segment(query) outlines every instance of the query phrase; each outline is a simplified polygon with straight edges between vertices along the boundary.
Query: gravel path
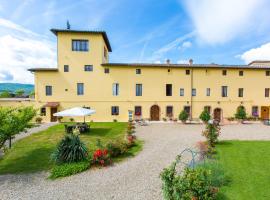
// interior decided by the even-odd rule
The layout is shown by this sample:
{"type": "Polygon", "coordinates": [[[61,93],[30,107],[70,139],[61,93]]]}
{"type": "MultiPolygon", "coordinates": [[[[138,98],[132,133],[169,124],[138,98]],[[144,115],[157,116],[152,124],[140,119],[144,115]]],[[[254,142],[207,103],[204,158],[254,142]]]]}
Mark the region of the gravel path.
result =
{"type": "MultiPolygon", "coordinates": [[[[202,140],[201,133],[203,129],[202,125],[161,124],[152,124],[145,127],[138,127],[137,132],[137,136],[145,141],[144,149],[140,154],[123,162],[107,168],[92,170],[70,177],[54,181],[46,180],[48,173],[40,173],[28,175],[8,175],[0,176],[0,199],[82,199],[105,200],[113,199],[122,200],[157,200],[162,199],[161,190],[161,183],[159,175],[163,168],[169,165],[174,159],[176,155],[180,153],[183,149],[194,146],[197,141],[202,140]]],[[[256,125],[232,125],[222,127],[221,139],[241,139],[246,140],[261,139],[270,140],[270,127],[258,124],[256,125]]]]}

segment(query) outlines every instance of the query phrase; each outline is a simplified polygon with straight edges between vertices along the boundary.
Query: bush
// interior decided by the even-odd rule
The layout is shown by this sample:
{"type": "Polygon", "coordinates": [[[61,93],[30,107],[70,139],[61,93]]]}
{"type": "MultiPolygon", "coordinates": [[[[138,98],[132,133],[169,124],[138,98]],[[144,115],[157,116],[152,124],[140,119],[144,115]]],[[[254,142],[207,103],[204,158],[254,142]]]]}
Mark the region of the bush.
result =
{"type": "Polygon", "coordinates": [[[35,123],[41,124],[43,119],[42,117],[36,117],[35,121],[37,122],[35,123]]]}
{"type": "Polygon", "coordinates": [[[113,122],[117,122],[117,119],[113,119],[113,122]]]}
{"type": "Polygon", "coordinates": [[[176,172],[176,166],[177,162],[175,162],[169,167],[164,169],[161,174],[161,178],[163,182],[162,187],[164,198],[166,200],[189,200],[193,199],[208,200],[215,199],[216,194],[218,190],[211,183],[211,173],[209,170],[201,168],[189,169],[191,168],[185,168],[182,175],[178,175],[176,172]]]}
{"type": "Polygon", "coordinates": [[[243,120],[247,118],[247,114],[245,108],[243,106],[239,106],[237,109],[235,116],[236,119],[243,120]]]}
{"type": "Polygon", "coordinates": [[[206,137],[208,146],[210,152],[209,152],[210,154],[212,150],[213,152],[213,149],[218,140],[218,136],[220,135],[220,129],[219,125],[211,122],[206,125],[206,129],[203,131],[202,135],[206,137]]]}
{"type": "Polygon", "coordinates": [[[67,163],[78,162],[82,161],[86,159],[88,154],[87,151],[87,149],[84,143],[80,141],[80,140],[79,136],[71,134],[69,134],[64,137],[57,146],[57,148],[55,152],[52,155],[53,160],[57,163],[67,163]]]}
{"type": "Polygon", "coordinates": [[[113,142],[110,142],[106,144],[106,149],[107,149],[110,156],[111,158],[116,157],[125,153],[128,151],[128,144],[124,141],[117,141],[113,142]]]}
{"type": "Polygon", "coordinates": [[[85,161],[84,162],[72,163],[59,165],[55,165],[51,171],[50,177],[48,178],[55,179],[60,177],[64,177],[73,175],[87,170],[90,166],[89,162],[85,161]]]}
{"type": "Polygon", "coordinates": [[[70,118],[70,120],[69,118],[70,122],[74,122],[74,118],[70,118]]]}
{"type": "Polygon", "coordinates": [[[63,118],[64,117],[61,116],[57,117],[58,122],[61,122],[63,118]]]}
{"type": "Polygon", "coordinates": [[[199,117],[204,123],[207,123],[211,118],[211,117],[208,111],[207,110],[203,110],[199,117]]]}
{"type": "Polygon", "coordinates": [[[209,145],[205,142],[199,141],[196,145],[199,151],[200,159],[201,160],[205,159],[205,158],[207,155],[209,151],[208,146],[209,145]]]}
{"type": "Polygon", "coordinates": [[[107,149],[97,149],[93,154],[92,163],[98,165],[102,166],[106,166],[110,164],[111,164],[111,160],[107,149]]]}
{"type": "Polygon", "coordinates": [[[179,120],[183,121],[181,122],[186,122],[186,120],[187,120],[189,116],[187,112],[184,110],[180,112],[182,113],[179,114],[179,120]]]}

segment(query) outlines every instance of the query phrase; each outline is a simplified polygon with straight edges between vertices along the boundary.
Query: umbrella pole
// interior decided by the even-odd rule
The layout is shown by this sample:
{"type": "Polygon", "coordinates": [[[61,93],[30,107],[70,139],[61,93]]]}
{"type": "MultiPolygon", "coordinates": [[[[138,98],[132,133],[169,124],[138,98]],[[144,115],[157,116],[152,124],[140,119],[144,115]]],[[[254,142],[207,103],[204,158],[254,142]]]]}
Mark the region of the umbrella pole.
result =
{"type": "Polygon", "coordinates": [[[84,117],[84,124],[85,122],[85,115],[84,117]]]}

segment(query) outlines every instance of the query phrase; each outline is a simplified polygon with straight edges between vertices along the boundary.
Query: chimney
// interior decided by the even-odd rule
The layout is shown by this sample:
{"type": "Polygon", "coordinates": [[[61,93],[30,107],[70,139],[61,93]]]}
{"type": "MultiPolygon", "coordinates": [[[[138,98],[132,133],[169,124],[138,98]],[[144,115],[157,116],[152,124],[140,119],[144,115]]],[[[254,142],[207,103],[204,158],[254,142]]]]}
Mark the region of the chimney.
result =
{"type": "Polygon", "coordinates": [[[170,59],[167,59],[166,62],[166,64],[170,64],[170,59]]]}
{"type": "Polygon", "coordinates": [[[193,65],[193,59],[189,59],[189,65],[193,65]]]}

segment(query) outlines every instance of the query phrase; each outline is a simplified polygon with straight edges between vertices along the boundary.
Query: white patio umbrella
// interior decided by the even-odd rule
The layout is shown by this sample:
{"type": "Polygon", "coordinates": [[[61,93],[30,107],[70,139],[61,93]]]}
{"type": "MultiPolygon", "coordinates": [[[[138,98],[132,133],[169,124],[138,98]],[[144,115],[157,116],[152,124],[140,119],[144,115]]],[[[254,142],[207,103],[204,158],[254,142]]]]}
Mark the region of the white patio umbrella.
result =
{"type": "Polygon", "coordinates": [[[96,111],[92,109],[88,109],[80,107],[76,107],[69,109],[59,112],[53,114],[53,116],[55,116],[60,117],[58,116],[67,117],[78,117],[83,116],[84,118],[84,123],[85,121],[85,116],[88,116],[93,114],[97,112],[96,111]]]}

